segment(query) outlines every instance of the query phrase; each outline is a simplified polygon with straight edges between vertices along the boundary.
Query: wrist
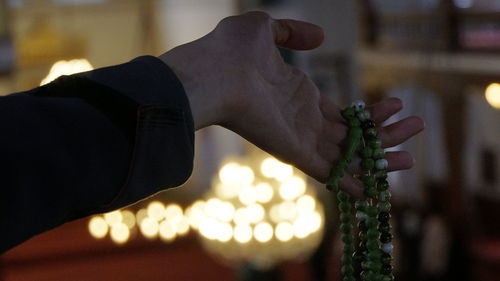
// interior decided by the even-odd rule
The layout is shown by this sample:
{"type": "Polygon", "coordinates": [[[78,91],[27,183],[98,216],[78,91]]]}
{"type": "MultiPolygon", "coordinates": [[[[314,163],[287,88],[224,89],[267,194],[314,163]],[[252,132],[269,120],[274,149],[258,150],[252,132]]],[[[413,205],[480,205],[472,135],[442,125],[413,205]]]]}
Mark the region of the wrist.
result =
{"type": "Polygon", "coordinates": [[[167,52],[157,57],[170,67],[182,84],[187,97],[189,101],[191,110],[193,117],[195,130],[197,130],[212,125],[221,123],[222,115],[225,112],[222,100],[219,97],[218,93],[208,91],[218,88],[206,84],[211,79],[210,75],[214,75],[213,71],[204,70],[203,62],[199,61],[196,56],[189,54],[189,45],[183,45],[167,52]]]}

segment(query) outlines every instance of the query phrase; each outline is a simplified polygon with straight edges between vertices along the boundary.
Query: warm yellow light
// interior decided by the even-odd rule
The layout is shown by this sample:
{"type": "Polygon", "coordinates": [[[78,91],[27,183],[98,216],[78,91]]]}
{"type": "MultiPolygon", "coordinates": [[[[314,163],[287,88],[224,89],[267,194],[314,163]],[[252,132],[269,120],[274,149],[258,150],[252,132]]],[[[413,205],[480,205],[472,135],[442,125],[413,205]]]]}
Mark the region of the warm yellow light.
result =
{"type": "Polygon", "coordinates": [[[216,198],[210,198],[206,203],[204,207],[204,213],[208,216],[214,218],[215,218],[218,216],[220,209],[219,209],[222,202],[220,199],[216,198]]]}
{"type": "Polygon", "coordinates": [[[122,217],[122,222],[130,229],[132,229],[135,225],[136,224],[136,220],[135,216],[131,211],[127,210],[123,210],[121,211],[122,217]]]}
{"type": "Polygon", "coordinates": [[[137,225],[140,225],[143,219],[144,219],[148,216],[147,214],[147,210],[143,208],[139,210],[136,214],[136,221],[137,225]]]}
{"type": "Polygon", "coordinates": [[[176,230],[175,225],[170,221],[165,220],[161,222],[159,226],[159,232],[160,238],[165,241],[172,241],[176,236],[177,231],[176,230]]]}
{"type": "Polygon", "coordinates": [[[300,213],[313,212],[316,206],[316,204],[315,200],[312,196],[308,195],[303,195],[298,199],[296,204],[297,210],[300,213]]]}
{"type": "Polygon", "coordinates": [[[268,157],[262,161],[260,168],[261,173],[266,177],[271,178],[273,178],[279,181],[283,181],[288,178],[290,178],[293,174],[293,167],[284,163],[281,162],[274,158],[270,157],[268,157]]]}
{"type": "Polygon", "coordinates": [[[242,244],[247,243],[252,239],[252,228],[247,224],[236,224],[236,226],[234,228],[234,240],[242,244]]]}
{"type": "Polygon", "coordinates": [[[301,239],[306,237],[311,233],[318,231],[320,228],[322,223],[322,219],[318,212],[309,212],[298,217],[294,222],[293,226],[294,230],[294,234],[297,238],[301,238],[301,239]]]}
{"type": "Polygon", "coordinates": [[[158,221],[152,218],[148,217],[145,217],[140,224],[140,230],[143,235],[147,238],[155,238],[158,234],[159,228],[158,221]]]}
{"type": "Polygon", "coordinates": [[[497,109],[500,109],[500,84],[498,83],[491,83],[486,89],[485,93],[485,97],[488,103],[493,107],[497,109]]]}
{"type": "Polygon", "coordinates": [[[257,223],[263,220],[265,215],[265,211],[263,207],[259,204],[253,204],[249,206],[248,206],[246,210],[246,214],[247,218],[250,223],[257,223]]]}
{"type": "Polygon", "coordinates": [[[154,220],[159,221],[164,218],[165,210],[164,204],[159,201],[154,201],[148,204],[147,211],[148,217],[154,219],[154,220]]]}
{"type": "Polygon", "coordinates": [[[256,193],[256,198],[258,202],[262,203],[266,203],[272,200],[274,193],[272,186],[266,183],[260,183],[255,187],[256,193]]]}
{"type": "Polygon", "coordinates": [[[240,191],[238,197],[241,203],[245,204],[246,205],[254,204],[257,200],[257,192],[255,188],[251,186],[244,186],[240,191]]]}
{"type": "Polygon", "coordinates": [[[228,223],[220,223],[218,229],[217,236],[217,240],[224,243],[224,242],[228,242],[233,236],[233,230],[230,224],[228,223]]]}
{"type": "Polygon", "coordinates": [[[279,191],[280,195],[283,200],[292,200],[304,194],[306,187],[305,181],[303,179],[296,176],[293,176],[293,177],[285,179],[283,182],[280,186],[279,191]]]}
{"type": "Polygon", "coordinates": [[[76,59],[68,61],[63,60],[56,62],[51,68],[48,75],[41,81],[40,85],[43,85],[49,83],[57,78],[62,75],[69,75],[81,72],[88,71],[92,70],[93,68],[89,61],[85,59],[76,59]]]}
{"type": "Polygon", "coordinates": [[[233,220],[236,224],[242,224],[240,225],[250,224],[250,219],[249,217],[247,208],[243,207],[245,208],[238,208],[235,212],[233,220]]]}
{"type": "Polygon", "coordinates": [[[208,239],[213,240],[217,239],[219,228],[219,224],[220,224],[216,219],[212,218],[206,218],[201,222],[199,226],[199,230],[202,235],[208,239]]]}
{"type": "Polygon", "coordinates": [[[294,220],[293,227],[294,236],[300,239],[302,239],[308,236],[310,233],[307,222],[301,219],[299,219],[295,221],[294,220]]]}
{"type": "Polygon", "coordinates": [[[268,242],[272,238],[273,234],[273,229],[271,225],[269,223],[265,222],[260,222],[262,223],[257,224],[254,229],[254,236],[256,240],[262,243],[268,242]]]}
{"type": "Polygon", "coordinates": [[[129,228],[124,224],[123,223],[119,223],[111,226],[110,236],[113,241],[118,244],[122,244],[126,242],[129,238],[130,234],[129,228]]]}
{"type": "Polygon", "coordinates": [[[188,218],[187,217],[183,217],[178,223],[177,226],[177,230],[176,230],[178,235],[184,235],[188,233],[190,228],[190,223],[188,218]]]}
{"type": "Polygon", "coordinates": [[[186,215],[188,218],[190,226],[195,229],[198,229],[200,223],[205,217],[204,212],[204,208],[205,204],[203,201],[199,200],[192,204],[186,211],[186,215]]]}
{"type": "Polygon", "coordinates": [[[286,201],[281,203],[280,204],[278,210],[280,218],[286,220],[292,220],[296,218],[297,214],[297,209],[295,203],[290,201],[286,201]]]}
{"type": "Polygon", "coordinates": [[[245,185],[249,185],[253,183],[255,176],[253,171],[250,167],[246,166],[241,166],[239,169],[239,176],[241,184],[245,185]]]}
{"type": "Polygon", "coordinates": [[[224,222],[230,222],[234,217],[235,212],[235,208],[233,204],[229,202],[223,202],[219,204],[216,214],[216,218],[221,221],[224,222]]]}
{"type": "Polygon", "coordinates": [[[281,242],[286,242],[292,239],[294,235],[293,226],[288,222],[280,222],[276,227],[275,234],[278,240],[283,241],[281,242]]]}
{"type": "Polygon", "coordinates": [[[283,221],[284,219],[285,218],[281,217],[280,208],[280,204],[275,204],[270,208],[269,215],[271,219],[274,223],[278,223],[283,221]]]}
{"type": "Polygon", "coordinates": [[[164,217],[168,220],[178,220],[182,219],[183,215],[183,211],[181,207],[177,204],[170,204],[165,208],[164,213],[164,217]]]}
{"type": "Polygon", "coordinates": [[[123,218],[120,210],[117,210],[104,214],[104,218],[106,222],[109,226],[113,226],[115,224],[121,223],[123,218]]]}
{"type": "Polygon", "coordinates": [[[109,227],[105,220],[102,217],[98,216],[94,216],[89,222],[88,227],[89,231],[94,238],[100,239],[106,236],[109,227]]]}
{"type": "Polygon", "coordinates": [[[242,185],[238,184],[228,185],[221,182],[215,185],[215,192],[217,196],[223,199],[230,199],[235,197],[238,196],[239,192],[242,187],[242,185]]]}
{"type": "Polygon", "coordinates": [[[226,164],[220,169],[219,174],[219,178],[222,183],[227,185],[231,185],[236,184],[240,182],[239,175],[239,168],[240,168],[238,164],[233,162],[231,162],[226,164]]]}

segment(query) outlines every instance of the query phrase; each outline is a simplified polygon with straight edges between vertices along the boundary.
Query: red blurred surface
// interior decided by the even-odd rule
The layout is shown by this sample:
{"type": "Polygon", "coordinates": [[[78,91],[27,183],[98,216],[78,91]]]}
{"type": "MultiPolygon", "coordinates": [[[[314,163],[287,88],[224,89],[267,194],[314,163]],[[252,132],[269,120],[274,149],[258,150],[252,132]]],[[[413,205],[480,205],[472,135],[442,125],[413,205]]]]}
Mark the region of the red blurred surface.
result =
{"type": "MultiPolygon", "coordinates": [[[[62,281],[69,280],[73,281],[88,280],[98,281],[103,280],[123,281],[138,280],[168,280],[213,281],[236,280],[235,275],[232,269],[214,261],[203,249],[193,233],[168,244],[160,241],[150,241],[137,234],[127,243],[123,246],[118,246],[111,242],[109,238],[98,240],[91,237],[87,230],[87,219],[82,219],[65,225],[37,236],[15,248],[7,252],[1,256],[1,280],[10,281],[62,281]]],[[[310,280],[310,275],[306,264],[294,263],[288,263],[281,268],[283,280],[288,281],[310,280]]]]}

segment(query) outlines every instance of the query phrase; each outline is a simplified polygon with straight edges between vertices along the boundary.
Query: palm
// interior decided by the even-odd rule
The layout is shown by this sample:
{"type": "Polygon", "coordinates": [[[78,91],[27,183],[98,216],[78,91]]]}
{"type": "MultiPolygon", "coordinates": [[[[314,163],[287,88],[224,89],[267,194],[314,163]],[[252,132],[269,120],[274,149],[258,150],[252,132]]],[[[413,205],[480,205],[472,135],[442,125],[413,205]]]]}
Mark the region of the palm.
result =
{"type": "MultiPolygon", "coordinates": [[[[227,18],[220,23],[214,31],[201,39],[182,46],[164,54],[163,59],[172,66],[183,83],[190,100],[196,128],[200,128],[213,124],[219,124],[235,132],[276,157],[295,166],[320,181],[325,181],[333,164],[338,160],[341,149],[340,144],[345,135],[347,129],[341,117],[339,108],[326,97],[321,95],[310,79],[299,70],[283,62],[276,48],[276,44],[291,49],[304,50],[313,49],[321,44],[323,36],[321,29],[311,24],[290,20],[274,20],[265,14],[253,12],[240,16],[227,18]],[[219,89],[207,98],[206,89],[219,89]]],[[[386,127],[379,127],[380,136],[385,147],[397,145],[418,132],[423,128],[423,121],[413,116],[386,127]]],[[[398,99],[389,99],[370,107],[376,123],[380,124],[403,107],[398,99]]],[[[388,170],[408,169],[413,163],[411,155],[406,152],[391,152],[386,155],[389,165],[388,170]]],[[[343,183],[353,194],[357,191],[350,187],[357,184],[348,174],[343,183]]]]}

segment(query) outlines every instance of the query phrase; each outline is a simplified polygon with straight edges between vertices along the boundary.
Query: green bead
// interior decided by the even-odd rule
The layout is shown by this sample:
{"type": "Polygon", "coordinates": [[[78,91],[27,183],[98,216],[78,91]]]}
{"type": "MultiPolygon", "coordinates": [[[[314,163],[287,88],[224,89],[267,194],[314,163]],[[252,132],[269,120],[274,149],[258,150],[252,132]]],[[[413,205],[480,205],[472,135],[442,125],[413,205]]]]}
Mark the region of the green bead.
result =
{"type": "Polygon", "coordinates": [[[338,178],[330,181],[326,184],[326,189],[330,190],[331,191],[335,192],[339,191],[340,178],[339,180],[338,178]]]}
{"type": "Polygon", "coordinates": [[[362,177],[362,181],[366,186],[370,187],[375,185],[376,181],[376,180],[375,176],[371,175],[370,176],[366,175],[362,177]]]}
{"type": "Polygon", "coordinates": [[[363,270],[368,271],[373,270],[374,266],[374,263],[371,261],[365,261],[361,263],[361,267],[363,270]]]}
{"type": "Polygon", "coordinates": [[[373,156],[373,154],[374,150],[372,148],[368,147],[364,147],[361,154],[362,158],[372,158],[373,156]]]}
{"type": "Polygon", "coordinates": [[[384,158],[385,154],[384,150],[382,148],[378,148],[373,150],[373,154],[372,154],[374,159],[379,159],[384,158]]]}
{"type": "Polygon", "coordinates": [[[377,227],[379,226],[379,222],[376,218],[372,217],[368,217],[365,221],[367,227],[370,228],[377,227]]]}
{"type": "Polygon", "coordinates": [[[367,253],[366,257],[370,260],[377,260],[381,258],[383,252],[382,251],[377,249],[378,250],[371,251],[367,253]]]}
{"type": "Polygon", "coordinates": [[[342,265],[341,271],[343,275],[352,275],[354,273],[354,269],[353,269],[352,265],[344,265],[343,267],[342,265]]]}
{"type": "Polygon", "coordinates": [[[369,141],[369,146],[374,149],[381,148],[382,146],[381,140],[377,139],[376,139],[369,141]]]}
{"type": "Polygon", "coordinates": [[[385,180],[379,180],[377,184],[377,187],[379,191],[385,191],[389,188],[389,184],[388,184],[387,180],[383,179],[385,180]]]}
{"type": "Polygon", "coordinates": [[[367,238],[370,239],[379,239],[380,234],[378,230],[376,229],[369,229],[366,234],[367,234],[367,238]]]}
{"type": "Polygon", "coordinates": [[[341,223],[350,223],[352,220],[352,215],[349,213],[341,213],[340,215],[340,219],[341,223]]]}
{"type": "Polygon", "coordinates": [[[383,276],[383,277],[382,281],[394,281],[394,277],[391,273],[391,275],[387,275],[383,276]]]}
{"type": "Polygon", "coordinates": [[[338,191],[337,195],[337,199],[341,202],[348,202],[350,198],[350,196],[345,192],[341,190],[342,191],[338,191]]]}
{"type": "Polygon", "coordinates": [[[348,234],[343,234],[342,236],[342,240],[345,244],[349,244],[353,243],[354,239],[354,237],[352,235],[348,234]]]}
{"type": "Polygon", "coordinates": [[[373,187],[369,187],[364,190],[364,195],[370,198],[375,198],[378,194],[378,193],[377,189],[373,187]]]}
{"type": "Polygon", "coordinates": [[[374,175],[376,179],[385,179],[383,180],[387,179],[387,172],[385,170],[381,170],[376,172],[375,173],[374,175]]]}
{"type": "Polygon", "coordinates": [[[362,280],[371,281],[373,281],[376,277],[377,274],[371,271],[365,271],[365,273],[362,280]]]}
{"type": "Polygon", "coordinates": [[[342,117],[347,120],[351,119],[355,117],[356,112],[353,108],[349,107],[346,108],[341,111],[341,113],[342,117]]]}
{"type": "Polygon", "coordinates": [[[351,233],[352,229],[352,225],[348,223],[341,223],[340,226],[340,231],[345,234],[347,234],[351,233]]]}
{"type": "Polygon", "coordinates": [[[367,240],[366,245],[366,246],[369,252],[370,251],[374,251],[379,249],[380,248],[380,244],[378,240],[367,240]]]}
{"type": "Polygon", "coordinates": [[[377,130],[374,128],[367,128],[369,129],[365,130],[364,135],[366,138],[373,138],[377,137],[377,130]]]}
{"type": "Polygon", "coordinates": [[[386,201],[387,202],[379,202],[377,205],[380,211],[383,212],[389,212],[391,208],[391,203],[386,201]]]}
{"type": "Polygon", "coordinates": [[[352,118],[348,120],[348,126],[352,128],[355,127],[360,127],[361,125],[361,123],[359,119],[357,118],[352,118]]]}
{"type": "Polygon", "coordinates": [[[343,249],[343,253],[347,255],[352,255],[354,251],[354,245],[350,244],[344,244],[343,249]]]}
{"type": "Polygon", "coordinates": [[[365,201],[359,201],[359,200],[355,202],[355,206],[356,210],[360,211],[365,212],[367,207],[368,207],[368,203],[365,201]]]}
{"type": "Polygon", "coordinates": [[[380,192],[378,197],[379,201],[385,202],[390,200],[391,199],[391,195],[390,191],[386,190],[381,192],[380,192]]]}
{"type": "Polygon", "coordinates": [[[363,159],[361,164],[363,169],[370,170],[372,170],[375,166],[375,162],[374,160],[370,158],[365,158],[367,159],[363,159]]]}
{"type": "Polygon", "coordinates": [[[354,127],[349,129],[348,138],[351,137],[356,140],[360,140],[360,139],[363,134],[363,130],[361,128],[357,127],[354,127]]]}
{"type": "Polygon", "coordinates": [[[366,210],[367,215],[371,217],[374,217],[378,215],[379,211],[377,207],[375,206],[368,206],[366,210]]]}
{"type": "Polygon", "coordinates": [[[352,256],[348,255],[343,255],[341,259],[342,264],[345,265],[352,265],[353,261],[353,260],[352,256]]]}
{"type": "Polygon", "coordinates": [[[357,226],[358,226],[358,230],[362,232],[367,230],[367,227],[365,221],[360,221],[357,226]]]}
{"type": "Polygon", "coordinates": [[[338,207],[339,211],[344,212],[349,212],[351,209],[351,204],[348,202],[340,202],[338,205],[338,207]]]}
{"type": "Polygon", "coordinates": [[[344,276],[343,279],[343,281],[356,281],[356,279],[352,276],[344,276]]]}
{"type": "Polygon", "coordinates": [[[336,169],[345,170],[346,170],[348,166],[349,168],[349,163],[351,162],[350,159],[343,158],[338,161],[340,162],[337,162],[337,166],[338,168],[336,169]]]}

